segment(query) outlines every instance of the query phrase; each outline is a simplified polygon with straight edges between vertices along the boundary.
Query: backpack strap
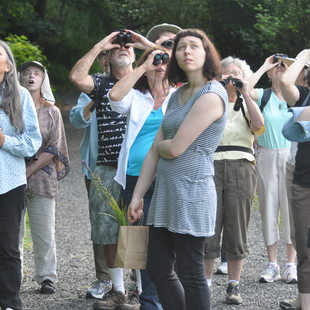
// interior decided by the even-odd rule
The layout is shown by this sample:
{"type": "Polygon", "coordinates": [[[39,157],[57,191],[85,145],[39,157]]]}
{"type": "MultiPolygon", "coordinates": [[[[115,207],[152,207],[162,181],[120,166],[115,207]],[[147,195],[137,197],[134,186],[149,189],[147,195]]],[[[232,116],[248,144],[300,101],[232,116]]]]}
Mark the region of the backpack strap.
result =
{"type": "Polygon", "coordinates": [[[269,100],[271,96],[271,88],[267,88],[269,89],[264,89],[263,95],[261,101],[260,109],[261,113],[262,113],[269,100]]]}
{"type": "Polygon", "coordinates": [[[93,103],[89,109],[90,112],[93,112],[97,106],[100,102],[102,95],[105,89],[108,85],[110,81],[111,77],[112,76],[108,75],[103,77],[99,86],[99,87],[96,98],[93,99],[93,103]]]}

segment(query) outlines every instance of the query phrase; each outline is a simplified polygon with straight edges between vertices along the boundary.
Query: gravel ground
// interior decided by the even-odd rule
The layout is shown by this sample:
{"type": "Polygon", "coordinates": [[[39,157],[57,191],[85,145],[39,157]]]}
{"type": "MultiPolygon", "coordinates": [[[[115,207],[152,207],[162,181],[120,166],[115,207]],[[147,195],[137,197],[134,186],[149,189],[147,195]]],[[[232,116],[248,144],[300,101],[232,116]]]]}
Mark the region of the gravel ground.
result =
{"type": "MultiPolygon", "coordinates": [[[[80,166],[79,151],[79,146],[84,130],[75,130],[68,122],[68,112],[63,112],[70,155],[71,170],[67,177],[60,182],[57,212],[56,235],[59,279],[56,294],[52,295],[40,295],[37,284],[33,280],[33,261],[31,251],[25,251],[24,266],[24,279],[21,291],[21,296],[26,310],[65,310],[92,309],[93,300],[85,299],[85,293],[89,285],[94,279],[94,267],[90,235],[90,226],[89,222],[87,197],[80,166]]],[[[297,285],[289,285],[281,281],[271,284],[262,284],[257,281],[262,269],[266,267],[267,259],[266,252],[262,237],[260,219],[257,207],[253,207],[249,231],[249,244],[250,254],[245,263],[241,281],[240,289],[243,299],[243,304],[238,306],[227,305],[223,303],[226,287],[226,276],[214,275],[211,293],[213,309],[229,309],[264,310],[279,309],[279,300],[294,297],[297,289],[297,285]]],[[[285,265],[284,256],[284,246],[280,243],[280,262],[283,272],[285,265]]],[[[134,285],[129,278],[128,271],[126,271],[126,285],[128,289],[132,289],[134,285]]]]}

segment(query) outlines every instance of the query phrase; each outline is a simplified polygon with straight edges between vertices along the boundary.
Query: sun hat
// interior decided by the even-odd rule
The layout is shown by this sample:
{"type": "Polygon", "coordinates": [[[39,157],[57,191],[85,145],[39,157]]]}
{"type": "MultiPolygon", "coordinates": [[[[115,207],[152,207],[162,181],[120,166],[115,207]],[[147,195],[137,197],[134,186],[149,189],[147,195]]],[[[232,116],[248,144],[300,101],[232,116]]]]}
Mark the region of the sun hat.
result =
{"type": "Polygon", "coordinates": [[[146,38],[152,42],[155,42],[158,37],[159,34],[163,32],[171,32],[175,34],[183,30],[178,26],[173,24],[163,23],[162,24],[156,25],[151,28],[148,32],[146,36],[146,38]]]}
{"type": "Polygon", "coordinates": [[[37,67],[43,71],[44,73],[44,78],[41,87],[41,91],[43,98],[52,103],[56,102],[55,101],[55,99],[51,89],[49,78],[47,72],[47,71],[43,65],[40,62],[36,61],[28,61],[24,63],[18,68],[18,71],[21,73],[27,68],[31,66],[33,66],[37,67]]]}

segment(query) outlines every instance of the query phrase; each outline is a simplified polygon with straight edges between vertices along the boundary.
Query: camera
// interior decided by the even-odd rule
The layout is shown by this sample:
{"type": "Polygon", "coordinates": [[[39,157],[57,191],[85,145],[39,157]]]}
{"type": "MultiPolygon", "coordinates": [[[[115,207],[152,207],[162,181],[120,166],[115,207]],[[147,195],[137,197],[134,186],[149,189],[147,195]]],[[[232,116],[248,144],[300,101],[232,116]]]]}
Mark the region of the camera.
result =
{"type": "Polygon", "coordinates": [[[275,63],[283,59],[284,58],[288,58],[287,54],[276,53],[275,55],[274,53],[273,62],[274,63],[275,63]]]}
{"type": "Polygon", "coordinates": [[[161,46],[162,46],[170,50],[173,48],[174,42],[173,40],[167,40],[163,42],[162,41],[161,46]]]}
{"type": "Polygon", "coordinates": [[[243,86],[243,82],[241,80],[234,78],[230,76],[228,77],[224,80],[220,81],[220,82],[225,88],[229,83],[230,82],[237,88],[242,88],[243,86]]]}
{"type": "Polygon", "coordinates": [[[162,63],[163,64],[167,64],[169,61],[169,55],[168,53],[164,53],[162,54],[159,53],[155,54],[153,62],[153,66],[154,64],[155,66],[160,64],[161,61],[162,63]]]}
{"type": "Polygon", "coordinates": [[[129,43],[133,43],[132,39],[132,35],[131,33],[124,30],[120,30],[120,31],[117,35],[116,39],[113,42],[114,44],[125,45],[129,43]]]}

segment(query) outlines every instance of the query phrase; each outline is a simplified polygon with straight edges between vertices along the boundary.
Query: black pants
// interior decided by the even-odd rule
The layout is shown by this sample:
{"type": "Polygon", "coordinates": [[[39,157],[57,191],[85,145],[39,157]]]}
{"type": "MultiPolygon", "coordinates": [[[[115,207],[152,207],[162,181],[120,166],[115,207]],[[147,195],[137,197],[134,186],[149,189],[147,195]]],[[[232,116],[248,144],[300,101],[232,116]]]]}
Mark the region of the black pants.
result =
{"type": "Polygon", "coordinates": [[[159,228],[151,226],[149,234],[149,240],[147,268],[151,279],[155,284],[159,298],[164,310],[210,310],[210,298],[209,289],[206,281],[204,269],[204,249],[205,237],[195,237],[191,235],[174,233],[169,231],[165,228],[159,228]],[[174,267],[177,262],[177,274],[174,267]]]}
{"type": "Polygon", "coordinates": [[[21,264],[19,248],[19,234],[21,219],[21,214],[24,207],[24,200],[25,184],[12,190],[4,194],[0,195],[0,306],[3,308],[9,307],[15,310],[21,310],[22,306],[19,294],[21,282],[21,264]]]}

